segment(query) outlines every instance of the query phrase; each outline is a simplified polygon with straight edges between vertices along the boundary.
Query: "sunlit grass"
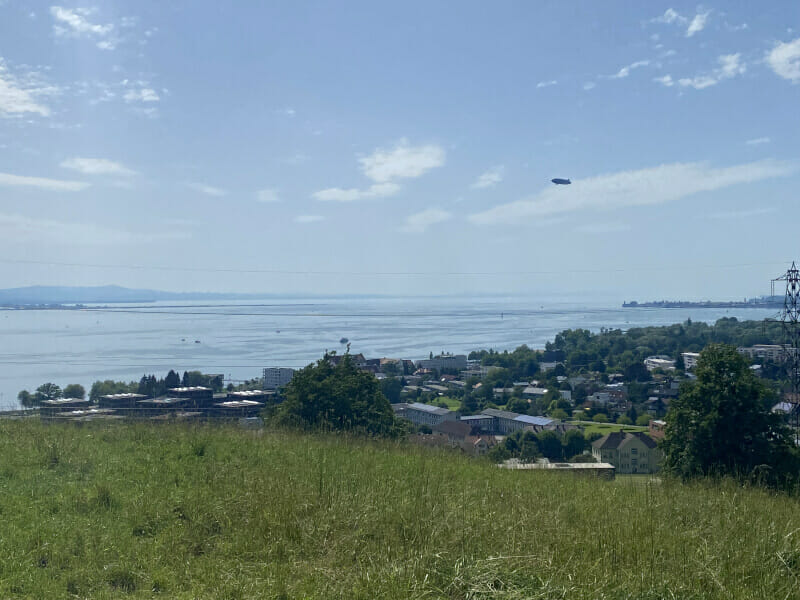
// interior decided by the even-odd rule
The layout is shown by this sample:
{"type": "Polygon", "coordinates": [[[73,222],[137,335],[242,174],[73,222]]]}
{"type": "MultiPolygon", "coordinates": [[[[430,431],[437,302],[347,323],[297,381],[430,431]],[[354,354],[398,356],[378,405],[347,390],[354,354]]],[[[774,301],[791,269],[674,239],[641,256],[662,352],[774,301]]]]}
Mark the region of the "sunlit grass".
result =
{"type": "Polygon", "coordinates": [[[246,432],[234,428],[163,425],[70,426],[0,420],[0,597],[93,597],[246,598],[799,598],[800,590],[800,504],[794,499],[729,483],[685,485],[664,481],[659,484],[627,485],[548,473],[506,471],[453,453],[338,437],[246,432]]]}

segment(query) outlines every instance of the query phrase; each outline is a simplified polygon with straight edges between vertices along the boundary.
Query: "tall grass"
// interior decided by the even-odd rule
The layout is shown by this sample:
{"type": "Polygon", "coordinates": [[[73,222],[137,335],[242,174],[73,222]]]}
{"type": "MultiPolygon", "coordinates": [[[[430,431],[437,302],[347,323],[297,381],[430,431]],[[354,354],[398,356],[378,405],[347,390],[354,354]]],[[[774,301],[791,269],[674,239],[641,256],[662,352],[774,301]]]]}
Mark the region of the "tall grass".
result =
{"type": "Polygon", "coordinates": [[[31,422],[0,421],[0,597],[44,598],[75,597],[262,598],[504,598],[697,598],[800,598],[800,503],[795,499],[729,483],[684,485],[668,481],[635,485],[547,473],[507,471],[445,451],[411,448],[395,442],[371,442],[340,437],[248,432],[219,426],[141,425],[42,425],[31,422]]]}

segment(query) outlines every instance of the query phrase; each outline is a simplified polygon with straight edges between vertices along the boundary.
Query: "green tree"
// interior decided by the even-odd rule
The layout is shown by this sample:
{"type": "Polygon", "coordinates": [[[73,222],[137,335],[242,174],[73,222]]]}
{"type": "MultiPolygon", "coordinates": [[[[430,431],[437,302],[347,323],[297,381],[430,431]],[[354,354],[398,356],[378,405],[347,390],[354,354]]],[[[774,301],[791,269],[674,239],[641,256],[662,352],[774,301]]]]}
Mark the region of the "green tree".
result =
{"type": "Polygon", "coordinates": [[[181,386],[181,379],[177,372],[170,370],[166,377],[164,381],[165,385],[165,389],[169,389],[179,387],[181,386]]]}
{"type": "Polygon", "coordinates": [[[537,434],[537,440],[540,451],[547,459],[557,461],[563,459],[563,450],[561,441],[559,437],[555,432],[546,430],[547,431],[542,431],[537,434]]]}
{"type": "Polygon", "coordinates": [[[648,426],[650,421],[654,418],[649,413],[645,413],[638,416],[636,420],[636,425],[641,426],[648,426]]]}
{"type": "Polygon", "coordinates": [[[549,411],[548,414],[551,418],[559,420],[565,420],[569,417],[567,413],[564,409],[556,408],[549,411]]]}
{"type": "Polygon", "coordinates": [[[800,464],[788,430],[777,415],[772,414],[765,403],[767,391],[763,384],[748,367],[748,363],[731,345],[711,344],[701,352],[695,371],[697,381],[683,387],[677,399],[673,401],[666,418],[667,423],[662,447],[664,452],[664,469],[683,478],[717,475],[749,476],[758,468],[759,476],[771,484],[786,484],[796,479],[800,464]]]}
{"type": "Polygon", "coordinates": [[[63,393],[64,397],[69,398],[77,398],[84,399],[86,395],[86,390],[82,385],[78,384],[70,384],[64,387],[63,393]]]}
{"type": "Polygon", "coordinates": [[[566,458],[571,460],[574,457],[583,453],[587,446],[586,440],[582,432],[578,429],[571,429],[564,434],[562,438],[563,453],[566,458]]]}
{"type": "Polygon", "coordinates": [[[380,381],[381,391],[391,403],[399,403],[402,389],[403,387],[402,380],[395,377],[388,377],[380,381]]]}
{"type": "Polygon", "coordinates": [[[60,387],[53,383],[46,383],[39,386],[36,390],[35,395],[37,403],[41,404],[43,401],[56,399],[62,397],[62,391],[60,387]]]}
{"type": "Polygon", "coordinates": [[[592,417],[592,421],[596,423],[607,423],[609,420],[607,415],[603,413],[598,413],[592,417]]]}
{"type": "Polygon", "coordinates": [[[26,390],[21,390],[18,394],[17,398],[21,406],[28,408],[40,405],[35,395],[26,390]]]}
{"type": "Polygon", "coordinates": [[[327,353],[321,360],[297,372],[285,389],[286,401],[280,406],[279,419],[284,424],[305,428],[328,430],[347,430],[363,434],[383,436],[395,435],[399,431],[395,426],[394,414],[389,402],[380,389],[379,383],[373,374],[358,369],[347,353],[337,365],[333,365],[327,353]]]}
{"type": "Polygon", "coordinates": [[[617,424],[624,425],[632,425],[632,422],[631,418],[626,415],[621,415],[616,420],[617,424]]]}

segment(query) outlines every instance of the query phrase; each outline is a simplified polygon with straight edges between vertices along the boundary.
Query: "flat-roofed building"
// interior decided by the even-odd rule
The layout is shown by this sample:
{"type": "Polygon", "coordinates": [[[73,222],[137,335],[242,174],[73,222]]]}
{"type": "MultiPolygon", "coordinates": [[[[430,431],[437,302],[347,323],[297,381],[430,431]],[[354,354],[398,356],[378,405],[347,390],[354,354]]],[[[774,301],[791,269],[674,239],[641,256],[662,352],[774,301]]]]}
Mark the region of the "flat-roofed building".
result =
{"type": "Polygon", "coordinates": [[[416,365],[420,368],[434,369],[438,371],[448,370],[451,371],[460,371],[467,368],[467,355],[462,355],[442,354],[429,359],[419,360],[416,365]]]}
{"type": "Polygon", "coordinates": [[[684,369],[687,371],[693,370],[696,367],[698,358],[699,358],[699,353],[693,352],[683,352],[681,355],[683,359],[684,363],[684,369]]]}
{"type": "Polygon", "coordinates": [[[41,403],[40,411],[42,415],[49,415],[61,413],[74,410],[89,408],[92,404],[90,400],[78,398],[55,398],[57,399],[46,400],[41,403]]]}
{"type": "Polygon", "coordinates": [[[268,367],[263,369],[263,388],[266,390],[276,390],[288,384],[292,379],[295,373],[295,370],[287,367],[268,367]]]}
{"type": "Polygon", "coordinates": [[[398,404],[393,404],[392,407],[398,417],[404,418],[417,425],[424,425],[433,426],[448,420],[457,420],[457,413],[448,409],[420,403],[400,403],[398,404]]]}
{"type": "Polygon", "coordinates": [[[101,408],[105,408],[128,409],[135,408],[138,401],[146,399],[146,395],[134,393],[119,393],[101,396],[98,401],[98,406],[101,408]]]}

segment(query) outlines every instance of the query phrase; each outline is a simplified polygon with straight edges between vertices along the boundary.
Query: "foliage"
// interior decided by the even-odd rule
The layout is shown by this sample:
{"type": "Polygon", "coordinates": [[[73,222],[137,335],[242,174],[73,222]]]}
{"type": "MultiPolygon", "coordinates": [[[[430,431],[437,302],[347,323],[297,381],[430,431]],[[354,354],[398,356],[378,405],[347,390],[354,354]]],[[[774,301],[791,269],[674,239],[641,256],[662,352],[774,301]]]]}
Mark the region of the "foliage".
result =
{"type": "Polygon", "coordinates": [[[75,398],[84,399],[86,395],[86,390],[82,385],[78,384],[70,384],[64,387],[63,394],[64,398],[75,398]]]}
{"type": "Polygon", "coordinates": [[[643,413],[637,417],[636,422],[636,426],[648,426],[651,420],[653,420],[653,416],[647,413],[643,413]]]}
{"type": "Polygon", "coordinates": [[[327,353],[321,360],[297,372],[285,389],[286,400],[279,408],[279,421],[286,425],[317,430],[347,430],[369,435],[388,436],[397,434],[394,415],[391,405],[381,391],[379,383],[373,374],[358,369],[349,354],[345,354],[335,366],[327,353]]]}
{"type": "MultiPolygon", "coordinates": [[[[391,404],[399,403],[401,400],[401,393],[403,386],[402,380],[396,377],[388,377],[380,381],[380,387],[383,394],[384,394],[391,404]]],[[[395,363],[389,363],[393,365],[395,363]]]]}
{"type": "Polygon", "coordinates": [[[21,406],[27,408],[38,406],[39,404],[37,397],[33,394],[26,390],[21,390],[18,394],[17,399],[21,406]]]}
{"type": "Polygon", "coordinates": [[[592,417],[592,421],[596,423],[607,423],[609,420],[607,415],[603,413],[597,413],[592,417]]]}
{"type": "Polygon", "coordinates": [[[45,401],[63,397],[63,393],[60,387],[53,383],[46,383],[41,385],[36,389],[35,396],[37,404],[40,404],[45,401]]]}
{"type": "Polygon", "coordinates": [[[95,381],[90,389],[89,396],[90,400],[96,403],[102,396],[121,393],[136,393],[139,388],[138,382],[131,382],[127,383],[120,381],[107,380],[103,381],[95,381]]]}
{"type": "Polygon", "coordinates": [[[696,382],[684,386],[677,400],[673,401],[666,418],[665,438],[662,445],[665,455],[664,468],[686,479],[708,475],[756,476],[773,485],[790,485],[797,479],[800,462],[788,429],[782,424],[780,417],[770,413],[767,389],[749,368],[747,362],[732,345],[712,344],[701,352],[695,371],[697,378],[696,382]]]}

